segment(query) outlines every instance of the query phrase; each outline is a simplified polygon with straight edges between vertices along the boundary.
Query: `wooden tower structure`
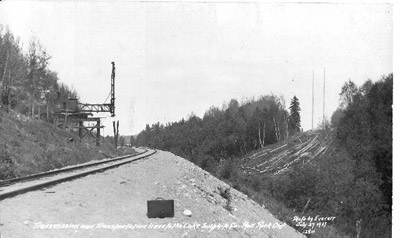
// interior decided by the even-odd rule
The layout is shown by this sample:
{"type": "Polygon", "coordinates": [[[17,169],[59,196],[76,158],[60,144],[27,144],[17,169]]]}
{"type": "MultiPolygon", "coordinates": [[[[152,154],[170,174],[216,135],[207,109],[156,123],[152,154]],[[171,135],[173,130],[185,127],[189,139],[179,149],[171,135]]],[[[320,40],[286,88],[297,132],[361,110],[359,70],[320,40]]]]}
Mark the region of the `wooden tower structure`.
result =
{"type": "Polygon", "coordinates": [[[110,103],[98,104],[81,103],[75,98],[69,98],[68,101],[64,102],[60,111],[55,113],[54,126],[65,130],[72,131],[77,131],[80,138],[92,137],[96,141],[96,145],[99,146],[100,144],[101,133],[100,135],[101,128],[105,128],[101,124],[101,117],[93,117],[93,113],[110,113],[113,118],[115,115],[115,63],[111,62],[112,66],[111,81],[111,90],[110,94],[111,96],[110,103]]]}

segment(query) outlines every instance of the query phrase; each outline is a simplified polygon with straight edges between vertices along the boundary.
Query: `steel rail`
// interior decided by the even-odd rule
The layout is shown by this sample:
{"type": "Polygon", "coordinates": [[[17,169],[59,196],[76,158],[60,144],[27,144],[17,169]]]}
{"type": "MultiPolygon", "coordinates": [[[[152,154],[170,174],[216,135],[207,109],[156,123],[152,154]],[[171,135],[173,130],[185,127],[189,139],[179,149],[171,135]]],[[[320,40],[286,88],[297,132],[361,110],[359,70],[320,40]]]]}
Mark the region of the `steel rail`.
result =
{"type": "MultiPolygon", "coordinates": [[[[131,157],[135,157],[135,158],[110,165],[97,168],[91,170],[73,174],[68,175],[58,178],[47,181],[40,182],[36,184],[25,187],[15,189],[10,191],[0,192],[0,201],[8,198],[16,196],[20,194],[50,186],[60,183],[72,180],[77,178],[104,171],[110,169],[145,158],[155,154],[158,150],[154,150],[148,154],[144,154],[150,151],[146,149],[146,151],[133,155],[123,156],[124,158],[119,157],[118,160],[125,159],[131,157]]],[[[104,162],[95,164],[97,165],[116,161],[117,159],[111,160],[104,162]]],[[[89,166],[81,166],[80,169],[84,168],[89,166]]],[[[30,178],[25,181],[33,180],[30,176],[30,178]]],[[[64,169],[62,172],[58,171],[59,173],[66,172],[64,169]]],[[[54,175],[53,171],[51,171],[54,175]]],[[[73,168],[76,169],[78,168],[73,168]]]]}
{"type": "Polygon", "coordinates": [[[0,180],[0,187],[3,186],[13,184],[19,182],[25,182],[30,180],[44,177],[64,172],[69,172],[78,169],[86,168],[99,165],[102,164],[120,160],[134,156],[140,155],[147,152],[148,150],[146,149],[142,152],[118,157],[104,160],[92,163],[87,164],[77,165],[66,168],[58,169],[31,175],[4,180],[0,180]]]}

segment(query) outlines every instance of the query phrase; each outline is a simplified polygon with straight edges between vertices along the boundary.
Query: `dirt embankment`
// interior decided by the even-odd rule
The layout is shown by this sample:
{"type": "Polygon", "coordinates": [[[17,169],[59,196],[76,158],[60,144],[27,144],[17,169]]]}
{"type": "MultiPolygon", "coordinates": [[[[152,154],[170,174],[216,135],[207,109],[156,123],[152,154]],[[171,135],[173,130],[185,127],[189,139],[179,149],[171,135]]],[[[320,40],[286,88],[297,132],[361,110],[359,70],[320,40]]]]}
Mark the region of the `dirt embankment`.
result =
{"type": "Polygon", "coordinates": [[[237,191],[187,160],[176,156],[168,152],[161,151],[145,160],[137,162],[101,173],[61,184],[44,190],[27,193],[14,198],[4,200],[0,202],[0,230],[3,237],[282,237],[287,238],[304,236],[275,218],[266,210],[243,194],[237,191]],[[173,199],[175,204],[175,214],[174,218],[152,219],[147,218],[147,201],[158,198],[173,199]]]}
{"type": "Polygon", "coordinates": [[[32,119],[20,114],[7,114],[0,111],[0,180],[23,176],[81,163],[91,160],[122,155],[122,153],[114,150],[113,146],[102,140],[101,147],[96,147],[94,141],[82,140],[75,134],[62,130],[53,128],[52,124],[42,121],[32,119]]]}

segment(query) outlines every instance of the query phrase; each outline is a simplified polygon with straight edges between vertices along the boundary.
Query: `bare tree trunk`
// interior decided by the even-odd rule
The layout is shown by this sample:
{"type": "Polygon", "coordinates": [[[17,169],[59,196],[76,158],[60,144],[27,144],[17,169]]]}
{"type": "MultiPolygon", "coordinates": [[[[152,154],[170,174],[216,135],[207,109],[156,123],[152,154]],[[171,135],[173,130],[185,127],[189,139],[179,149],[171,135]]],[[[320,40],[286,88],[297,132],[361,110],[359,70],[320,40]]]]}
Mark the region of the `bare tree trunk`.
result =
{"type": "Polygon", "coordinates": [[[265,122],[264,120],[263,131],[263,141],[262,142],[264,148],[265,142],[265,122]]]}
{"type": "Polygon", "coordinates": [[[32,119],[34,119],[34,113],[35,109],[34,102],[32,99],[32,106],[31,111],[32,109],[31,114],[32,119]]]}
{"type": "Polygon", "coordinates": [[[308,206],[311,200],[311,198],[309,198],[306,204],[303,209],[302,213],[303,215],[308,206]]]}
{"type": "Polygon", "coordinates": [[[11,92],[12,83],[11,76],[11,72],[9,69],[8,74],[9,72],[8,78],[9,84],[7,88],[7,112],[11,112],[11,96],[10,98],[11,92]]]}
{"type": "Polygon", "coordinates": [[[356,222],[357,238],[360,238],[361,229],[361,225],[362,219],[358,220],[356,222]]]}
{"type": "Polygon", "coordinates": [[[9,55],[7,51],[7,55],[4,69],[2,78],[3,86],[4,86],[5,75],[7,70],[9,55]]]}
{"type": "Polygon", "coordinates": [[[279,138],[277,128],[276,122],[274,117],[273,119],[275,132],[277,142],[279,142],[279,138]]]}
{"type": "Polygon", "coordinates": [[[119,119],[117,122],[117,143],[118,145],[119,135],[120,135],[119,132],[119,119]]]}
{"type": "Polygon", "coordinates": [[[116,128],[115,121],[113,121],[113,128],[114,138],[114,142],[115,148],[117,148],[116,139],[116,128]]]}
{"type": "MultiPolygon", "coordinates": [[[[0,95],[1,97],[3,93],[9,93],[7,92],[6,91],[7,83],[5,81],[5,77],[7,69],[9,58],[9,53],[7,50],[7,55],[4,69],[2,79],[2,92],[1,90],[0,95]]],[[[6,110],[8,109],[8,105],[7,104],[6,110]]],[[[0,100],[2,101],[2,97],[0,100]]],[[[4,103],[6,102],[1,102],[4,103]]]]}
{"type": "Polygon", "coordinates": [[[286,126],[286,134],[287,138],[286,139],[290,138],[289,137],[288,123],[288,117],[285,117],[286,124],[285,122],[286,126]]]}
{"type": "Polygon", "coordinates": [[[117,121],[117,126],[114,120],[113,122],[114,136],[115,149],[116,148],[117,150],[118,145],[119,129],[119,121],[117,121]]]}
{"type": "Polygon", "coordinates": [[[278,136],[278,140],[281,141],[281,136],[279,124],[277,124],[277,130],[278,136]]]}
{"type": "Polygon", "coordinates": [[[98,119],[96,125],[97,129],[96,127],[96,146],[98,146],[99,148],[100,144],[100,140],[101,138],[100,131],[101,127],[100,129],[101,124],[100,123],[100,119],[98,119]]]}
{"type": "Polygon", "coordinates": [[[261,138],[261,126],[259,121],[258,124],[258,135],[259,139],[260,147],[263,148],[263,144],[261,138]]]}

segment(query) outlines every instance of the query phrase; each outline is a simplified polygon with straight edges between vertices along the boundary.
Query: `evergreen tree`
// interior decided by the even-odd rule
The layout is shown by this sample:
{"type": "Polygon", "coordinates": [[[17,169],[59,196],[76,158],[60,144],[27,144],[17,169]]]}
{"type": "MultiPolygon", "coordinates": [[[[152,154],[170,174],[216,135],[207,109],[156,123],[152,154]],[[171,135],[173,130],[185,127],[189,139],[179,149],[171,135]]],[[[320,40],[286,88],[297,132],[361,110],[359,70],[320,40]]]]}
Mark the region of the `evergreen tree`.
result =
{"type": "Polygon", "coordinates": [[[291,133],[295,132],[299,132],[301,127],[300,110],[299,101],[297,97],[295,96],[294,96],[291,101],[289,109],[290,109],[289,122],[288,124],[289,130],[291,133]]]}

